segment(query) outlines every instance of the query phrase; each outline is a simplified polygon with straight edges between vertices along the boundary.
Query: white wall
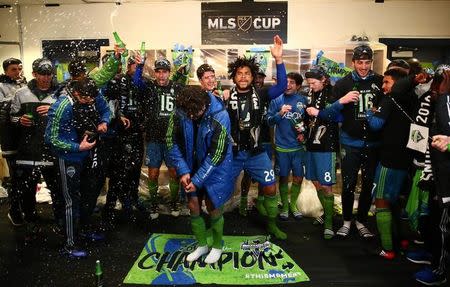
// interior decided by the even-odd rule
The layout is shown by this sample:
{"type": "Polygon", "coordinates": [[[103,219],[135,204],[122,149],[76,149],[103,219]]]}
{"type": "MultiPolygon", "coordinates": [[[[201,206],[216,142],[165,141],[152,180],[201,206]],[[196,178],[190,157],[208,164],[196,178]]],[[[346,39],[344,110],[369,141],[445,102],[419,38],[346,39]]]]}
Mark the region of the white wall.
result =
{"type": "MultiPolygon", "coordinates": [[[[3,44],[0,44],[0,64],[6,59],[11,57],[20,58],[20,49],[18,44],[12,44],[12,42],[19,42],[19,37],[18,26],[16,22],[17,18],[17,14],[15,9],[0,9],[0,43],[3,42],[3,44]],[[4,43],[8,42],[9,44],[4,43]]],[[[3,69],[0,67],[0,73],[3,73],[3,69]]]]}
{"type": "Polygon", "coordinates": [[[16,24],[17,16],[17,12],[15,8],[8,9],[4,8],[6,9],[0,9],[0,41],[19,41],[18,27],[17,22],[16,24]]]}
{"type": "MultiPolygon", "coordinates": [[[[158,48],[170,49],[175,43],[187,44],[198,48],[201,44],[201,2],[176,2],[126,3],[119,6],[112,4],[97,4],[63,5],[59,7],[21,6],[23,27],[24,61],[26,72],[29,77],[31,62],[41,56],[41,39],[109,38],[112,42],[112,30],[116,30],[129,47],[138,49],[141,41],[145,41],[147,49],[158,48]],[[117,13],[116,17],[111,16],[117,13]]],[[[443,37],[450,38],[450,1],[387,1],[383,4],[377,4],[372,0],[309,1],[305,0],[290,0],[288,8],[288,41],[287,48],[308,48],[337,47],[347,45],[351,36],[365,34],[373,41],[377,41],[379,37],[397,36],[408,37],[443,37]]],[[[15,23],[15,8],[12,14],[5,9],[0,9],[0,27],[1,40],[17,41],[17,27],[9,27],[15,23]]],[[[4,56],[0,48],[0,59],[4,56]]]]}

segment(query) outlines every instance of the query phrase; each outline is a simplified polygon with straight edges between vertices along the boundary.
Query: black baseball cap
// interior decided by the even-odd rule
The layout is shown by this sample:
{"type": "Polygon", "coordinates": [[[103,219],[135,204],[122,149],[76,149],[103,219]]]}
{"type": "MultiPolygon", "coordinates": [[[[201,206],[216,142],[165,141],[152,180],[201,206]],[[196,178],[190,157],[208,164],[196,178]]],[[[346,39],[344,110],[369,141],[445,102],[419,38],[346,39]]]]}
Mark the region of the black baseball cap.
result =
{"type": "Polygon", "coordinates": [[[328,78],[329,76],[325,70],[322,66],[318,66],[314,65],[316,66],[311,66],[305,73],[305,78],[313,78],[319,80],[320,80],[324,77],[328,78]]]}
{"type": "Polygon", "coordinates": [[[68,66],[68,70],[71,77],[75,77],[79,76],[84,73],[84,75],[87,71],[87,70],[84,59],[76,59],[72,61],[71,61],[68,66]]]}
{"type": "Polygon", "coordinates": [[[49,75],[53,74],[53,66],[50,60],[45,58],[38,58],[33,62],[32,67],[33,72],[34,72],[41,75],[49,75]]]}
{"type": "Polygon", "coordinates": [[[433,76],[434,82],[440,83],[444,78],[444,73],[448,71],[450,71],[450,65],[446,64],[440,64],[436,69],[434,73],[434,78],[433,76]]]}
{"type": "Polygon", "coordinates": [[[260,67],[258,70],[257,74],[260,75],[264,76],[265,78],[266,76],[265,71],[260,67]]]}
{"type": "Polygon", "coordinates": [[[68,87],[71,92],[77,92],[82,96],[93,98],[95,98],[98,94],[98,88],[94,80],[88,77],[86,77],[79,80],[74,80],[69,82],[69,86],[68,87]]]}
{"type": "Polygon", "coordinates": [[[4,71],[6,71],[10,65],[17,65],[22,64],[21,60],[20,60],[16,58],[9,58],[3,61],[3,67],[4,71]]]}
{"type": "Polygon", "coordinates": [[[397,67],[409,70],[410,68],[410,66],[407,61],[406,61],[402,59],[394,59],[388,64],[387,69],[388,69],[392,68],[397,67]]]}
{"type": "Polygon", "coordinates": [[[365,45],[362,45],[355,47],[353,51],[352,60],[372,60],[373,56],[373,52],[372,50],[369,46],[365,45]]]}
{"type": "Polygon", "coordinates": [[[163,58],[155,61],[154,68],[155,71],[159,69],[163,69],[169,71],[170,71],[171,67],[171,65],[170,63],[167,59],[163,58]]]}

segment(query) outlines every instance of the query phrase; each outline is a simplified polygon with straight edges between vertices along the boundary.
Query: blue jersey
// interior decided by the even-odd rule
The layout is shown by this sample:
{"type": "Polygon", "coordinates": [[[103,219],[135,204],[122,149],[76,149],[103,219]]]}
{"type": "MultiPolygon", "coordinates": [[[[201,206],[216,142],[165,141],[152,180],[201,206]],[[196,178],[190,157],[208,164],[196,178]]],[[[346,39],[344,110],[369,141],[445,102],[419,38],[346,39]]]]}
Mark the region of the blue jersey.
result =
{"type": "Polygon", "coordinates": [[[299,130],[301,130],[305,116],[306,108],[308,102],[306,97],[300,94],[286,95],[284,94],[270,102],[267,120],[270,126],[276,126],[275,133],[275,141],[276,149],[280,151],[292,151],[304,149],[304,145],[298,141],[299,130]],[[283,105],[289,105],[293,108],[282,117],[279,112],[283,105]]]}

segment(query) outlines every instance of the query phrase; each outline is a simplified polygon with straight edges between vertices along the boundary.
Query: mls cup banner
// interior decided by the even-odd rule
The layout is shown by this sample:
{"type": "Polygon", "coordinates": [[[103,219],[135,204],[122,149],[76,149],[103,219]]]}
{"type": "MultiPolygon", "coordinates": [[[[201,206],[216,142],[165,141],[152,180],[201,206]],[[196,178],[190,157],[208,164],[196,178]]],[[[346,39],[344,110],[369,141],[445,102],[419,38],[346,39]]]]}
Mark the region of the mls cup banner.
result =
{"type": "MultiPolygon", "coordinates": [[[[206,255],[193,262],[188,262],[185,257],[196,248],[196,241],[192,235],[160,234],[154,233],[150,238],[126,277],[124,283],[133,284],[162,285],[222,284],[227,285],[252,285],[285,284],[309,281],[308,275],[292,260],[287,253],[278,246],[270,242],[270,238],[263,236],[224,236],[224,243],[223,252],[218,262],[214,264],[206,264],[204,260],[206,255]]],[[[212,236],[208,235],[208,243],[212,243],[212,236]]]]}
{"type": "Polygon", "coordinates": [[[273,36],[278,34],[283,39],[284,43],[288,43],[287,32],[287,2],[250,2],[246,3],[240,2],[204,3],[201,4],[202,45],[252,44],[269,44],[273,43],[273,36]]]}

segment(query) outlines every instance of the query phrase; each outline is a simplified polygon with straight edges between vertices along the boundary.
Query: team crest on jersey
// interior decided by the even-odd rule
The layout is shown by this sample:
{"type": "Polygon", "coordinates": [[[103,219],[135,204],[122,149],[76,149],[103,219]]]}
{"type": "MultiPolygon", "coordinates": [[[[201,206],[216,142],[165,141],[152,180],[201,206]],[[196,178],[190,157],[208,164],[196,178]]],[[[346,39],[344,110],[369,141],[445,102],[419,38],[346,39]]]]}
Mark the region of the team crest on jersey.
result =
{"type": "Polygon", "coordinates": [[[424,139],[425,138],[421,133],[419,130],[413,130],[411,134],[411,140],[416,143],[417,143],[424,139]]]}
{"type": "Polygon", "coordinates": [[[68,168],[67,166],[66,173],[71,179],[74,175],[75,175],[76,171],[74,166],[69,166],[68,168]]]}
{"type": "Polygon", "coordinates": [[[302,102],[297,102],[296,105],[297,109],[301,111],[306,107],[302,102]]]}

